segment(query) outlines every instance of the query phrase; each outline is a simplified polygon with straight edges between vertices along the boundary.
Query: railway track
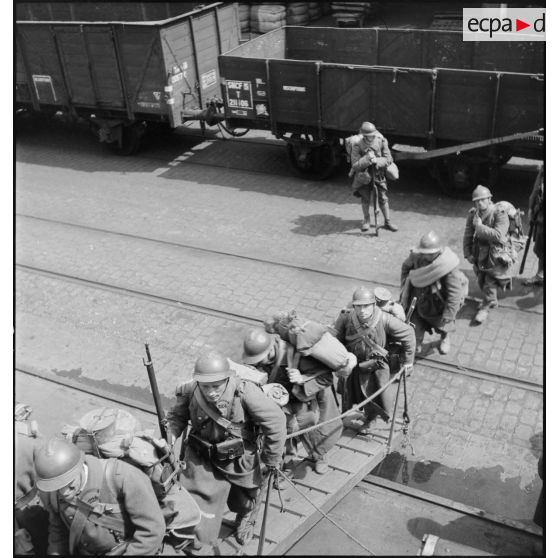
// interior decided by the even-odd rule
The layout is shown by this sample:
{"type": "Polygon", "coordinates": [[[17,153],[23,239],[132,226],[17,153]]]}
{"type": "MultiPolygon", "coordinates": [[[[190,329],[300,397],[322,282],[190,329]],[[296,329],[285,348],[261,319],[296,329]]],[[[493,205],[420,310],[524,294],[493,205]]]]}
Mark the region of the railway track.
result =
{"type": "MultiPolygon", "coordinates": [[[[260,325],[262,321],[261,317],[227,311],[223,309],[197,304],[190,300],[183,300],[155,295],[135,289],[121,287],[105,283],[22,264],[16,263],[16,268],[48,277],[59,279],[77,284],[107,291],[117,294],[129,296],[152,302],[168,305],[195,312],[207,316],[211,316],[231,320],[251,326],[260,325]]],[[[417,364],[428,368],[435,369],[450,374],[457,374],[507,385],[543,394],[543,384],[519,378],[511,378],[485,369],[463,366],[444,362],[428,357],[417,359],[417,364]]]]}
{"type": "MultiPolygon", "coordinates": [[[[16,217],[72,227],[83,230],[112,235],[122,238],[144,241],[161,245],[182,248],[197,252],[233,258],[243,261],[249,261],[284,268],[315,273],[330,277],[334,277],[353,281],[369,283],[370,278],[356,275],[350,275],[333,272],[324,267],[308,266],[302,266],[293,264],[286,261],[279,261],[253,257],[233,252],[213,249],[198,245],[174,242],[117,231],[69,222],[20,213],[16,213],[16,217]]],[[[376,285],[398,290],[401,285],[391,282],[379,281],[375,280],[376,285]]],[[[535,314],[541,314],[541,312],[534,309],[526,308],[513,309],[518,311],[535,314]]],[[[477,303],[480,302],[480,298],[468,296],[467,300],[477,303]]],[[[501,307],[512,308],[509,306],[505,306],[505,300],[500,303],[501,307]]]]}

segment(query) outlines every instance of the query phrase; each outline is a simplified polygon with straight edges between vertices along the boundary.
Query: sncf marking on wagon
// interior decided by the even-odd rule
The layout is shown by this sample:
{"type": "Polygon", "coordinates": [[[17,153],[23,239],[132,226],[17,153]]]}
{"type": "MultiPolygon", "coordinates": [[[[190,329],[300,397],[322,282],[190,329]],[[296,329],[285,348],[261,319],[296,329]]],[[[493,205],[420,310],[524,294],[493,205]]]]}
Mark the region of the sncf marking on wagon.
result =
{"type": "Polygon", "coordinates": [[[248,81],[240,81],[226,80],[227,106],[232,109],[253,109],[252,83],[248,81]]]}
{"type": "Polygon", "coordinates": [[[287,85],[283,85],[283,90],[286,91],[305,92],[306,92],[306,87],[304,86],[297,86],[287,85]]]}

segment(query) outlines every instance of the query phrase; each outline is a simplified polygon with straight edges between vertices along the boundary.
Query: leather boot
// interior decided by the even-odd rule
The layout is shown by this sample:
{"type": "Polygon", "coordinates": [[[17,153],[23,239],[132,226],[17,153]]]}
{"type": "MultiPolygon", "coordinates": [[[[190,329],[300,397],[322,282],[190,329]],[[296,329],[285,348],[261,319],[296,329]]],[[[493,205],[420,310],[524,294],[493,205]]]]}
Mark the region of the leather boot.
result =
{"type": "Polygon", "coordinates": [[[255,519],[253,516],[253,511],[242,514],[240,513],[236,516],[234,536],[236,540],[239,544],[244,545],[248,543],[252,539],[254,531],[255,523],[255,519]]]}
{"type": "Polygon", "coordinates": [[[393,232],[394,232],[398,231],[398,227],[392,223],[391,223],[390,219],[390,215],[389,204],[387,201],[385,204],[379,206],[384,217],[384,228],[393,232]]]}

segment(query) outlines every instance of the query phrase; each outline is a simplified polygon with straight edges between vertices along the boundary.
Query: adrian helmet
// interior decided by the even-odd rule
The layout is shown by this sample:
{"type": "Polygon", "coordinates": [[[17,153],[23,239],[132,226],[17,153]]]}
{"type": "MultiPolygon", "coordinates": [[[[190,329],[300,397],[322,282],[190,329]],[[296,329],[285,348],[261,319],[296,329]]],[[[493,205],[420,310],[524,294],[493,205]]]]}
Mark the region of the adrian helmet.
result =
{"type": "Polygon", "coordinates": [[[377,130],[374,124],[370,122],[366,121],[362,123],[359,131],[362,135],[366,136],[370,136],[374,135],[377,130]]]}
{"type": "Polygon", "coordinates": [[[492,197],[491,191],[486,187],[482,185],[477,185],[477,187],[473,190],[472,197],[472,201],[476,201],[492,197]]]}
{"type": "Polygon", "coordinates": [[[373,293],[368,287],[361,286],[356,289],[353,294],[352,301],[353,306],[358,305],[364,305],[375,304],[375,298],[373,293]]]}
{"type": "Polygon", "coordinates": [[[245,364],[256,364],[262,361],[269,352],[273,344],[273,337],[271,334],[260,328],[254,328],[249,331],[244,338],[242,359],[245,364]]]}
{"type": "Polygon", "coordinates": [[[440,238],[437,233],[433,231],[429,231],[429,232],[422,236],[417,247],[416,247],[411,250],[415,253],[426,254],[433,254],[442,251],[442,243],[440,238]]]}
{"type": "Polygon", "coordinates": [[[228,359],[218,351],[213,350],[207,352],[198,358],[195,364],[193,378],[194,381],[205,383],[217,382],[228,378],[235,375],[235,373],[231,368],[228,359]]]}
{"type": "Polygon", "coordinates": [[[56,491],[68,485],[80,474],[84,461],[84,453],[73,444],[61,438],[52,438],[37,450],[34,456],[34,460],[35,470],[37,478],[36,483],[38,489],[44,492],[51,492],[56,491]]]}

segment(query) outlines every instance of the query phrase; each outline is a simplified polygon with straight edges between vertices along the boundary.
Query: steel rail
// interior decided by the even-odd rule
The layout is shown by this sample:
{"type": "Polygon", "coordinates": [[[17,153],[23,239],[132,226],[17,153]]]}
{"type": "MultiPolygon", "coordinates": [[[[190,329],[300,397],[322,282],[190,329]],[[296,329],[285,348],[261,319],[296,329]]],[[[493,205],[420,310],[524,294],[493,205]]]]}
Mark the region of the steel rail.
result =
{"type": "MultiPolygon", "coordinates": [[[[105,229],[97,227],[20,213],[15,213],[16,217],[34,220],[71,227],[106,234],[143,241],[195,251],[238,259],[240,260],[266,264],[301,271],[308,272],[355,281],[366,282],[370,281],[370,277],[343,274],[328,270],[322,267],[305,266],[293,264],[285,261],[280,261],[254,257],[227,251],[213,249],[201,246],[147,237],[130,233],[105,229]]],[[[500,307],[521,312],[542,315],[539,311],[528,309],[518,308],[514,308],[507,306],[501,300],[500,307]]],[[[400,285],[393,283],[381,281],[373,281],[376,285],[390,288],[399,289],[400,285]]],[[[466,300],[477,303],[481,301],[478,297],[467,296],[466,300]]]]}
{"type": "MultiPolygon", "coordinates": [[[[262,324],[262,317],[253,316],[231,312],[190,302],[148,293],[134,289],[123,287],[39,268],[19,263],[15,263],[15,267],[36,274],[63,280],[118,294],[124,294],[152,302],[168,305],[210,316],[232,320],[252,326],[262,324]]],[[[512,378],[490,371],[471,367],[438,361],[431,358],[421,358],[414,364],[448,373],[464,375],[497,383],[511,386],[543,394],[544,386],[535,382],[518,378],[512,378]]]]}
{"type": "MultiPolygon", "coordinates": [[[[452,500],[370,474],[361,481],[361,483],[369,484],[390,492],[394,492],[430,503],[434,505],[455,511],[462,514],[471,516],[536,536],[542,536],[542,530],[535,526],[531,526],[515,520],[510,519],[452,500]]],[[[123,396],[116,396],[104,389],[85,385],[70,378],[58,378],[38,370],[26,370],[20,367],[16,367],[15,372],[27,375],[35,378],[90,395],[150,414],[156,417],[156,412],[151,406],[136,400],[123,396]]],[[[355,489],[360,485],[356,484],[355,489]]]]}
{"type": "Polygon", "coordinates": [[[498,524],[522,532],[537,536],[542,537],[543,533],[541,528],[536,526],[532,526],[519,521],[510,519],[452,500],[389,480],[384,478],[370,475],[361,480],[361,482],[402,494],[413,498],[422,500],[436,505],[442,507],[498,524]]]}

